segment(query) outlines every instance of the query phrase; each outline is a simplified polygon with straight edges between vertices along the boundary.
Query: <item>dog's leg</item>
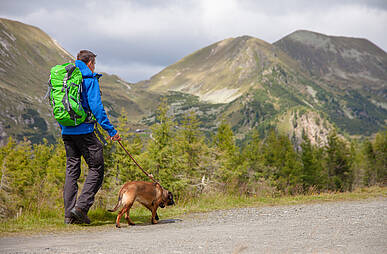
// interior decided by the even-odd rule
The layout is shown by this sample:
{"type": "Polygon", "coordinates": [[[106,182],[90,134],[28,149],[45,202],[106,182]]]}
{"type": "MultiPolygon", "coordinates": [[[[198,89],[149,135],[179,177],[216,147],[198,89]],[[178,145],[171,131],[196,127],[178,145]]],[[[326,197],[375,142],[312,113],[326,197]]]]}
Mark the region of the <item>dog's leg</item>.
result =
{"type": "Polygon", "coordinates": [[[122,210],[120,211],[117,217],[116,223],[116,227],[120,228],[120,224],[119,223],[122,215],[125,214],[125,218],[129,221],[128,222],[130,226],[131,221],[129,217],[129,210],[132,206],[135,200],[135,195],[125,193],[123,196],[122,200],[123,206],[122,210]]]}
{"type": "Polygon", "coordinates": [[[158,222],[156,218],[158,205],[156,207],[155,205],[153,206],[151,212],[152,210],[152,214],[151,223],[153,224],[157,224],[158,222]]]}
{"type": "Polygon", "coordinates": [[[117,216],[116,223],[116,227],[119,228],[120,228],[120,220],[123,213],[124,213],[126,209],[125,205],[120,211],[117,216]]]}
{"type": "Polygon", "coordinates": [[[133,204],[133,203],[131,204],[127,207],[125,217],[128,223],[128,225],[135,225],[135,223],[131,220],[129,216],[130,210],[133,204]]]}
{"type": "MultiPolygon", "coordinates": [[[[140,203],[143,205],[152,213],[153,209],[152,211],[152,206],[148,205],[144,203],[140,203]]],[[[158,220],[159,220],[159,217],[156,211],[155,219],[158,220]]]]}

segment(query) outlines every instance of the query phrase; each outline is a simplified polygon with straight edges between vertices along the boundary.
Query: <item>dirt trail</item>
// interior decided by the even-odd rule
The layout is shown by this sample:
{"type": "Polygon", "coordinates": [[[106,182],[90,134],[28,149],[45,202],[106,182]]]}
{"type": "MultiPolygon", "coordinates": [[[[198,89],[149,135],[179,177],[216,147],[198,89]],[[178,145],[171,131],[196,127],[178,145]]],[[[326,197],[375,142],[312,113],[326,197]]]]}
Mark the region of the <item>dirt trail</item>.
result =
{"type": "Polygon", "coordinates": [[[66,233],[25,237],[5,237],[0,239],[0,253],[7,253],[163,253],[309,253],[387,253],[387,198],[381,198],[376,200],[371,200],[271,207],[234,209],[186,216],[169,220],[163,220],[157,225],[138,225],[130,227],[124,226],[120,229],[112,228],[106,231],[93,232],[66,233]]]}

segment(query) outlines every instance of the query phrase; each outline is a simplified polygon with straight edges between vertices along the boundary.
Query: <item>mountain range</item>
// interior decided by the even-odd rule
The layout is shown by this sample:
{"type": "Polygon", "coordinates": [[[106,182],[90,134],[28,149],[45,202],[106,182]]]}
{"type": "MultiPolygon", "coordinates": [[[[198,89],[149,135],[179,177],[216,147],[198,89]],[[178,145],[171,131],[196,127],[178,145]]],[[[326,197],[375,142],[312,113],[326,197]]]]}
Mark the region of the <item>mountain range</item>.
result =
{"type": "MultiPolygon", "coordinates": [[[[223,40],[196,51],[164,69],[149,79],[135,84],[128,83],[115,75],[104,73],[100,83],[103,101],[108,114],[114,122],[124,109],[134,128],[146,128],[155,121],[154,113],[161,99],[165,97],[170,107],[170,113],[179,121],[187,111],[195,111],[202,123],[200,128],[209,133],[216,129],[220,121],[227,121],[232,127],[238,139],[245,139],[252,129],[258,129],[263,136],[271,127],[287,134],[297,143],[303,135],[308,135],[312,142],[322,144],[326,142],[326,136],[332,128],[338,127],[341,132],[349,135],[368,136],[384,128],[387,122],[387,54],[370,41],[356,38],[329,36],[309,31],[301,30],[288,35],[272,44],[250,36],[243,36],[223,40]]],[[[8,136],[13,136],[19,139],[27,138],[36,143],[41,142],[43,136],[53,143],[59,132],[57,124],[52,118],[50,108],[44,97],[47,87],[48,73],[52,66],[75,60],[74,58],[54,40],[38,28],[15,21],[0,18],[0,143],[4,143],[8,136]]]]}

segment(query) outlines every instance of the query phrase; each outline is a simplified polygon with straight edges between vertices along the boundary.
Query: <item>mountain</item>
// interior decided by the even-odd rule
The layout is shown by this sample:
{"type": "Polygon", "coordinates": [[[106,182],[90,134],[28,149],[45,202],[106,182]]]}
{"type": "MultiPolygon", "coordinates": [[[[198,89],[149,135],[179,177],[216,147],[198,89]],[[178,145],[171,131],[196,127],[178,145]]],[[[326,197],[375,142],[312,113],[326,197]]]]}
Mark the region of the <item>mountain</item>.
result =
{"type": "MultiPolygon", "coordinates": [[[[273,44],[248,36],[226,39],[199,50],[166,68],[148,80],[135,84],[149,91],[165,92],[174,91],[172,98],[179,92],[198,96],[201,104],[208,104],[205,108],[216,107],[216,117],[205,111],[200,111],[200,107],[196,107],[209,129],[216,127],[213,121],[208,121],[207,115],[217,123],[222,119],[228,120],[232,125],[235,132],[242,138],[252,129],[257,128],[263,132],[272,127],[279,126],[291,136],[301,136],[302,130],[315,130],[312,139],[317,142],[316,137],[335,125],[351,135],[369,135],[385,127],[387,117],[385,91],[386,87],[385,52],[366,40],[354,38],[333,38],[335,53],[332,45],[327,57],[323,55],[320,42],[316,43],[319,47],[312,46],[308,48],[303,46],[287,48],[283,45],[290,45],[286,41],[298,34],[302,34],[301,42],[307,45],[318,40],[315,37],[321,35],[311,32],[301,31],[288,36],[273,44]],[[314,119],[313,123],[306,121],[289,120],[289,116],[300,119],[300,111],[301,116],[307,114],[309,119],[314,119]],[[346,57],[350,53],[359,57],[346,57]],[[364,75],[363,80],[355,75],[364,75]],[[311,68],[309,62],[316,62],[311,68]],[[326,122],[325,127],[318,125],[326,122]],[[373,65],[367,62],[377,61],[373,65]],[[282,123],[286,118],[287,124],[282,123]],[[325,71],[318,72],[321,68],[325,71]]],[[[179,97],[177,105],[182,104],[179,97]]],[[[331,38],[322,34],[322,38],[331,38]]]]}
{"type": "Polygon", "coordinates": [[[314,77],[321,78],[329,84],[336,87],[344,89],[347,88],[363,90],[379,94],[386,99],[387,95],[387,53],[368,40],[359,38],[354,38],[333,36],[329,36],[311,31],[299,30],[285,37],[273,44],[281,49],[298,62],[314,77]]]}
{"type": "MultiPolygon", "coordinates": [[[[58,125],[53,119],[48,102],[44,97],[47,90],[47,84],[50,68],[58,64],[74,61],[74,57],[61,47],[58,43],[37,27],[24,24],[20,22],[0,18],[0,145],[5,143],[8,136],[13,136],[20,140],[26,137],[35,143],[41,142],[43,137],[47,138],[50,142],[54,142],[59,132],[58,125]]],[[[108,113],[114,121],[124,107],[128,115],[129,119],[138,120],[147,115],[155,108],[159,99],[159,95],[144,91],[140,91],[117,76],[104,73],[101,82],[102,98],[108,113]],[[144,105],[143,101],[149,102],[144,105]]]]}
{"type": "MultiPolygon", "coordinates": [[[[212,131],[216,129],[218,123],[223,119],[227,120],[232,126],[239,139],[243,139],[250,130],[257,128],[263,133],[286,119],[285,115],[296,114],[300,111],[313,111],[320,109],[320,105],[310,93],[315,84],[307,86],[309,75],[304,75],[304,71],[298,62],[276,47],[259,39],[250,36],[234,37],[213,44],[195,52],[161,71],[149,80],[141,82],[135,85],[151,91],[163,92],[170,91],[167,96],[172,107],[172,112],[178,120],[186,110],[196,110],[204,130],[212,131]],[[188,94],[199,97],[198,99],[185,95],[188,94]]],[[[282,124],[283,133],[295,133],[295,129],[288,124],[282,124]]],[[[316,138],[319,133],[310,132],[312,142],[318,143],[316,138]]],[[[309,126],[299,124],[299,128],[308,130],[309,126]]],[[[320,121],[320,115],[318,118],[310,117],[313,121],[320,121]]],[[[301,139],[302,131],[297,131],[301,134],[296,138],[301,139]]],[[[322,128],[315,128],[318,132],[322,128]]],[[[311,116],[316,114],[310,112],[311,116]]]]}
{"type": "Polygon", "coordinates": [[[285,66],[297,66],[298,63],[270,44],[259,39],[248,36],[242,36],[242,37],[226,39],[199,50],[187,56],[163,70],[148,81],[141,82],[140,85],[148,90],[161,92],[166,91],[178,91],[198,96],[202,100],[214,103],[228,103],[242,95],[252,87],[258,85],[256,81],[266,70],[270,70],[272,66],[281,64],[285,66]]]}
{"type": "Polygon", "coordinates": [[[286,36],[273,44],[285,52],[299,63],[311,76],[312,80],[318,80],[320,84],[326,85],[327,89],[333,92],[335,96],[337,107],[333,105],[327,105],[326,111],[337,125],[351,134],[364,134],[368,135],[386,126],[387,120],[387,53],[368,40],[360,38],[330,36],[310,31],[300,30],[286,36]]]}
{"type": "MultiPolygon", "coordinates": [[[[154,112],[163,96],[170,106],[170,112],[179,122],[186,112],[195,111],[202,123],[200,128],[208,134],[213,133],[222,120],[229,122],[239,141],[247,138],[252,130],[257,129],[263,137],[267,131],[274,128],[292,138],[294,144],[299,144],[303,135],[307,135],[312,142],[320,145],[325,143],[327,135],[332,128],[337,127],[344,133],[361,136],[371,135],[385,127],[387,122],[386,77],[386,53],[365,39],[334,37],[306,31],[297,31],[272,44],[250,36],[230,38],[214,43],[183,58],[147,80],[131,84],[114,75],[105,73],[100,80],[103,103],[111,120],[116,121],[123,108],[135,128],[142,128],[155,122],[154,112]]],[[[43,98],[47,90],[48,73],[52,66],[75,60],[72,56],[50,37],[38,28],[15,21],[0,18],[0,144],[3,144],[8,136],[13,136],[20,140],[26,137],[35,143],[41,142],[44,136],[52,143],[59,134],[58,126],[52,117],[49,105],[43,98]]]]}

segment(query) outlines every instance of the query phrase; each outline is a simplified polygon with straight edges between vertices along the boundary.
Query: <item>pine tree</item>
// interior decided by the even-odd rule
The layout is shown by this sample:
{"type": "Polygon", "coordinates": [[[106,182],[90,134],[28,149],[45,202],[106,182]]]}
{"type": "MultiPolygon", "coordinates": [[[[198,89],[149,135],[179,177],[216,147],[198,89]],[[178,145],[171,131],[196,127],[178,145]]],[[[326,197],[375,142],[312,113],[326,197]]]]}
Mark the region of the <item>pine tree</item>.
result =
{"type": "Polygon", "coordinates": [[[377,184],[386,184],[387,182],[387,130],[377,133],[372,143],[367,140],[364,143],[364,151],[366,158],[367,164],[364,177],[364,183],[369,186],[377,184]]]}
{"type": "Polygon", "coordinates": [[[183,193],[186,185],[186,181],[184,177],[184,173],[182,170],[181,159],[177,157],[174,143],[176,142],[175,133],[173,130],[174,123],[171,117],[169,117],[167,113],[169,108],[165,100],[158,106],[157,118],[156,116],[157,122],[151,127],[152,133],[152,139],[149,143],[147,149],[147,153],[143,155],[146,160],[149,171],[162,183],[164,187],[175,193],[183,193]]]}
{"type": "Polygon", "coordinates": [[[361,144],[358,140],[352,140],[351,143],[350,150],[351,156],[350,161],[351,159],[351,169],[353,176],[353,182],[352,184],[353,188],[361,187],[364,186],[364,180],[365,170],[367,167],[367,159],[363,149],[365,143],[361,144]]]}
{"type": "Polygon", "coordinates": [[[5,153],[3,161],[3,174],[2,178],[6,179],[8,187],[7,194],[9,198],[9,203],[7,204],[15,210],[20,208],[27,209],[33,204],[31,199],[34,199],[37,193],[33,191],[33,187],[36,182],[40,180],[40,174],[39,169],[33,168],[31,162],[34,156],[30,142],[26,140],[17,144],[10,138],[6,148],[2,151],[5,153]]]}
{"type": "Polygon", "coordinates": [[[255,130],[247,141],[247,144],[243,148],[239,159],[239,163],[238,167],[240,186],[245,186],[243,192],[246,193],[257,193],[257,191],[261,191],[262,187],[267,189],[268,185],[264,183],[268,180],[269,176],[267,168],[264,164],[264,157],[262,151],[262,142],[259,137],[259,131],[255,130]]]}
{"type": "Polygon", "coordinates": [[[183,120],[176,133],[176,141],[174,144],[175,157],[178,161],[178,164],[181,169],[181,177],[184,178],[184,182],[187,184],[185,188],[187,192],[188,192],[192,195],[200,194],[207,186],[208,181],[212,175],[213,163],[210,150],[205,142],[205,139],[203,134],[199,128],[200,123],[194,111],[186,113],[183,120]]]}
{"type": "Polygon", "coordinates": [[[65,180],[66,172],[66,154],[62,138],[59,138],[51,153],[51,155],[47,162],[47,173],[44,187],[44,191],[46,194],[47,198],[46,202],[48,207],[63,208],[63,188],[65,180]]]}
{"type": "Polygon", "coordinates": [[[301,167],[302,167],[300,160],[297,153],[296,153],[292,144],[287,136],[279,135],[274,132],[276,131],[271,131],[266,139],[264,145],[263,150],[265,161],[265,165],[271,169],[271,176],[269,176],[273,179],[273,183],[280,190],[291,193],[299,191],[298,186],[300,182],[301,167]]]}
{"type": "Polygon", "coordinates": [[[233,133],[229,125],[224,121],[222,121],[218,128],[217,134],[213,137],[213,142],[215,150],[215,160],[219,163],[219,167],[216,171],[216,175],[221,183],[229,188],[233,189],[238,186],[239,182],[238,179],[240,174],[237,170],[238,161],[238,157],[237,148],[235,144],[235,138],[233,133]]]}
{"type": "Polygon", "coordinates": [[[264,158],[262,152],[262,143],[259,137],[259,135],[258,131],[254,131],[246,146],[242,149],[241,161],[245,163],[243,164],[247,171],[254,172],[255,178],[257,178],[266,177],[265,173],[264,158]]]}
{"type": "MultiPolygon", "coordinates": [[[[145,180],[145,176],[137,166],[132,160],[126,153],[119,144],[115,142],[112,148],[112,160],[111,181],[116,185],[121,185],[126,182],[130,181],[141,180],[145,180]]],[[[127,115],[124,109],[122,109],[121,114],[118,120],[117,130],[118,130],[122,139],[121,143],[122,143],[125,148],[135,159],[141,165],[140,155],[142,151],[143,147],[143,143],[140,137],[132,132],[130,130],[129,122],[126,115],[127,115]]]]}
{"type": "Polygon", "coordinates": [[[16,146],[16,142],[10,137],[6,145],[1,147],[0,148],[1,177],[0,184],[0,218],[4,218],[11,217],[16,211],[17,205],[16,200],[16,195],[13,190],[12,185],[12,181],[9,170],[7,167],[7,159],[9,158],[9,154],[14,150],[16,146]]]}
{"type": "Polygon", "coordinates": [[[387,182],[387,130],[380,132],[376,135],[374,143],[375,159],[376,179],[377,183],[382,184],[386,184],[387,182]]]}
{"type": "Polygon", "coordinates": [[[220,152],[224,153],[229,156],[232,157],[234,156],[237,149],[236,148],[234,135],[229,124],[228,124],[223,120],[219,126],[215,137],[213,142],[216,147],[220,152]]]}
{"type": "Polygon", "coordinates": [[[32,152],[29,164],[30,164],[30,169],[33,176],[33,181],[29,187],[27,192],[32,195],[26,198],[29,200],[29,209],[32,210],[39,208],[43,203],[44,205],[49,197],[47,196],[47,192],[45,189],[47,178],[48,162],[52,156],[53,146],[48,144],[47,140],[43,138],[43,144],[37,144],[33,145],[31,152],[32,152]]]}
{"type": "Polygon", "coordinates": [[[302,161],[301,180],[304,190],[307,190],[312,187],[316,187],[318,189],[322,189],[323,181],[321,173],[322,169],[321,158],[321,149],[312,145],[310,140],[307,135],[303,135],[303,141],[301,144],[301,159],[302,161]]]}
{"type": "Polygon", "coordinates": [[[192,111],[187,113],[184,117],[182,124],[176,134],[176,152],[180,153],[182,159],[181,163],[183,167],[183,169],[186,173],[187,177],[198,177],[201,172],[199,172],[200,168],[201,155],[205,150],[205,146],[204,138],[202,134],[199,129],[199,125],[200,123],[195,113],[192,111]]]}
{"type": "Polygon", "coordinates": [[[351,156],[350,151],[347,146],[345,142],[340,139],[337,135],[336,131],[332,131],[328,137],[328,143],[326,147],[326,162],[328,179],[327,186],[328,190],[337,190],[344,191],[352,189],[353,175],[351,168],[351,156]]]}
{"type": "Polygon", "coordinates": [[[374,168],[375,156],[376,158],[373,148],[372,143],[368,140],[366,140],[363,145],[363,148],[367,163],[366,164],[365,172],[364,177],[364,183],[366,186],[370,186],[375,184],[376,182],[376,176],[374,168]]]}

